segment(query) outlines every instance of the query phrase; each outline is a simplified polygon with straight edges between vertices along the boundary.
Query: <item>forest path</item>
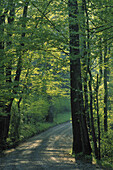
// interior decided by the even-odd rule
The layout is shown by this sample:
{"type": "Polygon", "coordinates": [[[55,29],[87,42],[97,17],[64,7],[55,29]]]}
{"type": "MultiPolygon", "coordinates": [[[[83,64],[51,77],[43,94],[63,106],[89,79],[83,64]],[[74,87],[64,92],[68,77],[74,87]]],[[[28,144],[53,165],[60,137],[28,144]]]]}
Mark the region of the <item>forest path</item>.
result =
{"type": "Polygon", "coordinates": [[[72,143],[72,130],[71,123],[67,122],[68,123],[61,124],[49,129],[46,131],[40,134],[29,139],[25,142],[18,146],[17,148],[6,151],[6,153],[7,153],[5,157],[0,158],[0,170],[68,170],[96,170],[101,170],[101,168],[97,167],[96,166],[89,163],[85,163],[81,161],[75,161],[75,159],[70,156],[69,153],[71,149],[72,143]]]}

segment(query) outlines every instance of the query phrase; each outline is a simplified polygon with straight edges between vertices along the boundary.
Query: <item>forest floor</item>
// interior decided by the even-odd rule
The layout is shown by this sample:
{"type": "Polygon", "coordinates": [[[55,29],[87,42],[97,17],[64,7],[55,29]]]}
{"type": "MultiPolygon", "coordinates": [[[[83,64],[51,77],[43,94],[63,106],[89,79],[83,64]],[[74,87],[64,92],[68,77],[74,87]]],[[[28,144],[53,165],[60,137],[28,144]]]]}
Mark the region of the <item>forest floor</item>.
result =
{"type": "Polygon", "coordinates": [[[72,170],[103,170],[103,168],[100,168],[99,165],[88,163],[80,160],[76,160],[68,153],[71,151],[72,141],[72,129],[71,124],[72,123],[68,122],[56,126],[47,130],[44,132],[29,139],[25,142],[21,144],[17,147],[14,149],[10,149],[5,151],[4,156],[0,158],[0,170],[67,170],[65,169],[72,170]]]}

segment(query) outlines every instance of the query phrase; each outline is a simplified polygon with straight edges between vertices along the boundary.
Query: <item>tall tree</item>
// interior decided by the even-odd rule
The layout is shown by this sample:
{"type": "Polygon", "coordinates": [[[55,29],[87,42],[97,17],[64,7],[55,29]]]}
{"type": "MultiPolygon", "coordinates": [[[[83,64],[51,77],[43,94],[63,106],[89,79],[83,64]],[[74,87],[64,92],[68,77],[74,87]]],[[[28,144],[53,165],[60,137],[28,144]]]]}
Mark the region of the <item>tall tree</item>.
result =
{"type": "MultiPolygon", "coordinates": [[[[8,117],[7,127],[3,127],[7,133],[5,135],[5,140],[8,135],[9,128],[10,124],[11,113],[11,109],[15,96],[16,94],[17,96],[19,84],[20,78],[22,67],[22,55],[24,52],[24,50],[22,49],[24,45],[24,43],[21,43],[20,45],[19,52],[17,49],[17,53],[16,53],[18,57],[16,73],[13,83],[12,82],[12,78],[11,80],[12,74],[12,58],[13,54],[9,54],[7,59],[9,62],[10,63],[6,62],[6,91],[10,90],[9,91],[9,94],[6,101],[5,102],[5,107],[4,112],[7,113],[8,117]]],[[[15,11],[15,3],[14,5],[13,1],[9,1],[9,12],[8,21],[8,25],[11,29],[10,31],[13,32],[12,30],[13,28],[14,17],[15,11]]],[[[26,26],[26,22],[25,20],[27,16],[28,3],[25,3],[25,5],[23,11],[23,20],[22,27],[24,30],[26,26]]],[[[12,41],[9,39],[12,37],[12,33],[9,32],[9,29],[7,35],[8,37],[6,41],[6,49],[8,46],[8,49],[12,48],[11,45],[12,45],[12,41]]],[[[25,32],[21,33],[21,38],[24,38],[25,36],[25,32]]],[[[18,125],[19,127],[19,122],[18,125]]],[[[5,99],[5,96],[4,97],[5,99]]]]}
{"type": "Polygon", "coordinates": [[[78,4],[76,0],[70,0],[68,1],[69,7],[69,26],[70,44],[70,65],[71,91],[71,103],[72,117],[73,135],[73,151],[75,154],[78,153],[82,152],[85,154],[91,154],[91,149],[89,141],[88,131],[85,118],[84,112],[83,101],[82,89],[81,70],[80,52],[79,47],[79,28],[78,15],[79,13],[78,8],[78,4]]]}
{"type": "Polygon", "coordinates": [[[3,93],[4,89],[4,77],[5,79],[4,70],[5,67],[4,62],[5,57],[4,52],[4,28],[5,18],[8,11],[6,8],[4,11],[3,2],[2,0],[0,2],[0,86],[1,90],[0,97],[0,107],[2,112],[4,109],[4,102],[3,95],[4,91],[3,93]]]}
{"type": "Polygon", "coordinates": [[[105,42],[104,51],[104,129],[107,133],[108,128],[108,124],[107,120],[108,118],[107,119],[108,115],[108,84],[107,86],[108,78],[108,64],[107,49],[107,42],[105,42]]]}
{"type": "Polygon", "coordinates": [[[71,103],[72,117],[73,135],[73,153],[78,153],[82,152],[82,142],[81,138],[80,121],[80,115],[79,98],[80,87],[79,85],[81,73],[80,70],[80,65],[79,48],[79,32],[78,34],[79,28],[77,18],[78,10],[78,6],[77,1],[71,0],[68,1],[69,7],[69,25],[70,43],[70,69],[71,93],[71,103]],[[75,36],[74,34],[75,31],[75,36]]]}

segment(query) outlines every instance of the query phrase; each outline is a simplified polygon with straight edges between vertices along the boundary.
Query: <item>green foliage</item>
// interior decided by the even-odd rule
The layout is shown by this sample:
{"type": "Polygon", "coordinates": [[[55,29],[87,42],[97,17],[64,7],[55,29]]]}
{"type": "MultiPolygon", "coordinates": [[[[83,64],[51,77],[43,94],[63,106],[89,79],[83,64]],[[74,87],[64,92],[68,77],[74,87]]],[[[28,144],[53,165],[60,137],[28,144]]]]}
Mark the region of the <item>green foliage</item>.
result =
{"type": "MultiPolygon", "coordinates": [[[[0,115],[4,115],[11,114],[8,143],[13,143],[21,139],[29,137],[44,130],[53,125],[69,120],[70,116],[70,101],[69,97],[70,93],[69,88],[69,69],[70,65],[69,58],[69,34],[68,1],[56,0],[52,1],[48,0],[30,1],[25,15],[25,9],[28,1],[12,1],[8,5],[7,1],[3,6],[1,0],[0,13],[0,57],[1,55],[0,64],[0,115]],[[45,121],[51,106],[54,117],[54,122],[50,124],[45,121]],[[10,105],[13,99],[11,110],[7,109],[10,105]],[[19,114],[18,102],[20,99],[20,112],[19,114]],[[47,96],[51,97],[50,102],[47,96]]],[[[109,80],[108,87],[108,106],[111,110],[108,115],[108,124],[113,124],[112,116],[113,107],[112,109],[113,76],[112,41],[113,37],[112,18],[113,8],[112,10],[113,2],[110,0],[92,0],[89,2],[86,1],[86,6],[88,14],[87,13],[83,14],[81,9],[78,17],[80,30],[79,32],[80,36],[80,53],[77,57],[81,56],[82,70],[82,81],[87,80],[87,84],[88,86],[90,74],[87,71],[88,64],[92,75],[93,108],[94,116],[93,114],[96,131],[96,135],[98,135],[96,107],[96,101],[95,97],[96,91],[97,74],[104,73],[104,68],[109,66],[108,73],[109,80]],[[109,62],[104,62],[105,49],[109,49],[105,57],[109,62]],[[84,21],[87,21],[84,26],[84,21]],[[85,40],[85,47],[83,43],[85,40]],[[89,26],[87,25],[89,21],[89,26]]],[[[113,135],[112,129],[105,135],[101,135],[101,154],[103,159],[106,160],[111,161],[113,157],[113,141],[112,143],[113,135]]],[[[100,76],[99,93],[99,113],[101,125],[101,132],[103,132],[104,110],[105,103],[104,102],[104,77],[100,76]]],[[[89,86],[87,90],[88,98],[88,108],[90,105],[89,86]]],[[[83,1],[78,1],[79,8],[80,10],[83,1]]],[[[75,31],[72,35],[76,35],[75,31]]]]}
{"type": "Polygon", "coordinates": [[[54,109],[54,115],[56,115],[62,113],[62,114],[66,112],[71,112],[70,109],[70,99],[65,97],[60,97],[61,96],[52,99],[54,100],[52,101],[54,109]]]}
{"type": "Polygon", "coordinates": [[[34,135],[37,133],[36,125],[32,124],[21,124],[24,126],[21,127],[21,131],[20,140],[22,140],[24,138],[25,139],[34,135]]]}
{"type": "Polygon", "coordinates": [[[70,115],[71,117],[70,113],[65,113],[61,114],[57,114],[57,117],[54,118],[54,122],[53,123],[43,122],[36,122],[34,125],[32,122],[28,124],[24,123],[21,123],[21,128],[20,137],[20,141],[35,135],[42,132],[51,127],[56,125],[57,124],[65,122],[70,120],[70,115]]]}
{"type": "Polygon", "coordinates": [[[113,165],[113,130],[112,129],[110,130],[106,133],[103,134],[101,141],[101,152],[102,160],[108,160],[109,163],[110,161],[113,165]]]}
{"type": "Polygon", "coordinates": [[[58,124],[61,123],[68,121],[71,119],[71,113],[69,112],[65,112],[57,114],[54,118],[54,122],[58,124]]]}
{"type": "Polygon", "coordinates": [[[33,124],[31,123],[22,125],[21,130],[20,140],[22,140],[28,138],[37,134],[44,131],[45,130],[54,125],[54,122],[53,124],[47,123],[41,122],[43,123],[40,122],[35,123],[37,124],[33,124]]]}
{"type": "Polygon", "coordinates": [[[34,122],[35,124],[35,122],[44,121],[44,120],[48,113],[49,108],[49,104],[46,98],[42,96],[41,98],[41,96],[38,98],[34,98],[33,96],[29,96],[27,100],[24,101],[23,108],[22,113],[23,111],[23,119],[26,119],[26,121],[34,122]]]}
{"type": "Polygon", "coordinates": [[[7,143],[9,143],[13,145],[19,141],[20,135],[20,115],[18,111],[18,109],[16,105],[16,102],[14,106],[14,103],[13,106],[11,110],[11,115],[10,124],[8,136],[7,143]]]}

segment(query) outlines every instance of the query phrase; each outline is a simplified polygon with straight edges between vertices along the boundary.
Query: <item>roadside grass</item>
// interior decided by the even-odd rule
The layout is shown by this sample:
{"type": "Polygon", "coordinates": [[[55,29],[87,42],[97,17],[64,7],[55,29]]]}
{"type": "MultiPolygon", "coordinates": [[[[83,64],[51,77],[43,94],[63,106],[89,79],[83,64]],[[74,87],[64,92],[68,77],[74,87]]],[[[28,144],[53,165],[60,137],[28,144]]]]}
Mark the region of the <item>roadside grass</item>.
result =
{"type": "Polygon", "coordinates": [[[109,163],[109,160],[104,160],[102,159],[101,161],[97,161],[97,163],[103,167],[104,169],[109,170],[113,170],[113,165],[110,161],[109,163]]]}
{"type": "Polygon", "coordinates": [[[57,114],[54,118],[54,122],[57,124],[63,123],[67,121],[71,120],[71,113],[67,112],[61,114],[57,114]]]}
{"type": "Polygon", "coordinates": [[[35,124],[31,123],[27,124],[22,124],[21,128],[20,137],[20,141],[21,141],[28,138],[40,133],[50,128],[51,127],[55,126],[55,125],[63,123],[69,121],[71,117],[71,113],[67,112],[64,113],[56,114],[54,118],[54,121],[52,123],[46,122],[38,122],[35,124]]]}

